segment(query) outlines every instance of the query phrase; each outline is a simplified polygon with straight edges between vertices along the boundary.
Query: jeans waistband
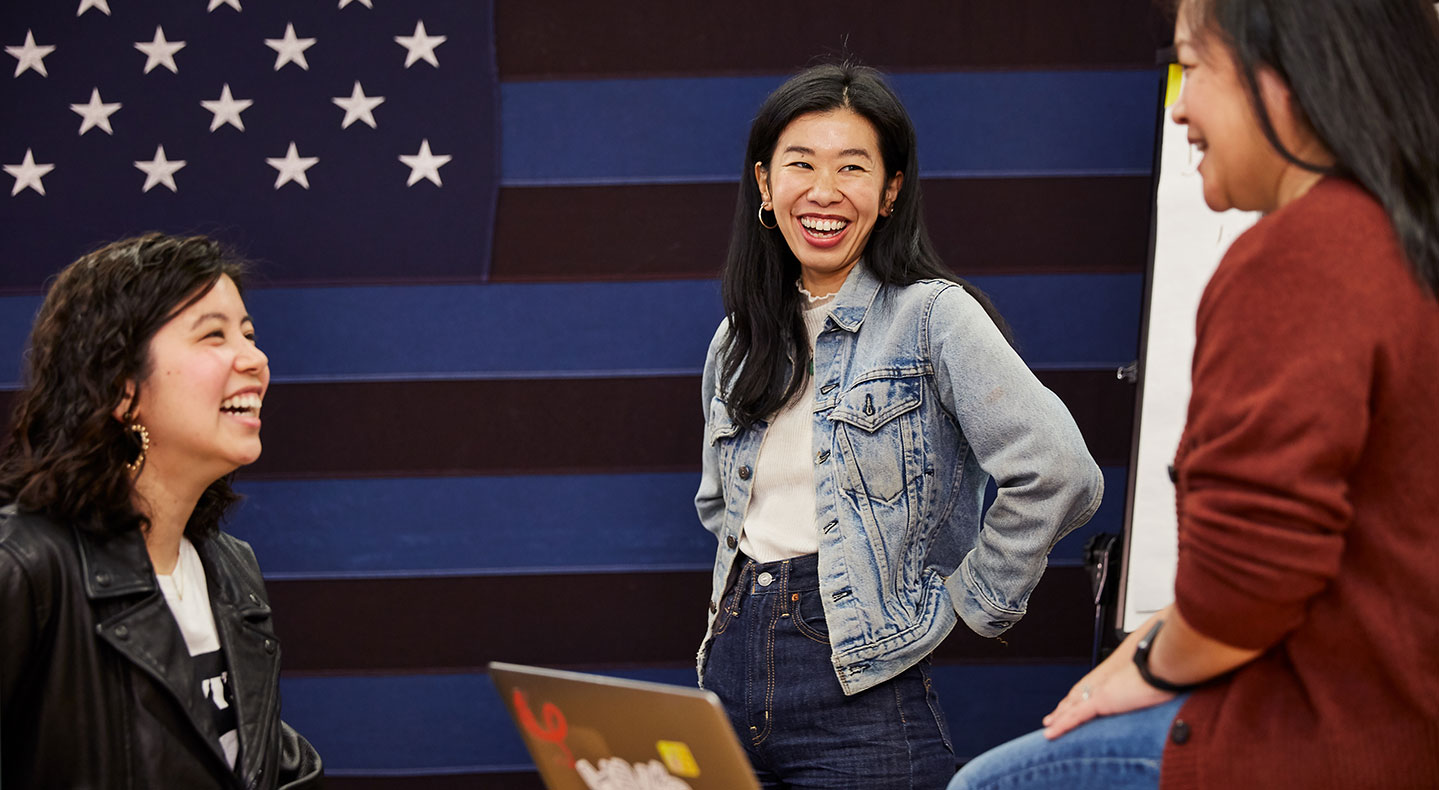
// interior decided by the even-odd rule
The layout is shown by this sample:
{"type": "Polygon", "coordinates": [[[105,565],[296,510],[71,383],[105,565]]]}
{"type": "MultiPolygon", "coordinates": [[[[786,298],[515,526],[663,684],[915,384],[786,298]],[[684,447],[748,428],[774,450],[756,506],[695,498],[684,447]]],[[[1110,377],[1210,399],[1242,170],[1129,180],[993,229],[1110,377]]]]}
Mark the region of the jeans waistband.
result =
{"type": "Polygon", "coordinates": [[[735,583],[744,585],[746,595],[763,595],[819,589],[818,568],[818,554],[814,553],[772,562],[760,563],[740,552],[736,565],[739,569],[739,576],[735,583]]]}

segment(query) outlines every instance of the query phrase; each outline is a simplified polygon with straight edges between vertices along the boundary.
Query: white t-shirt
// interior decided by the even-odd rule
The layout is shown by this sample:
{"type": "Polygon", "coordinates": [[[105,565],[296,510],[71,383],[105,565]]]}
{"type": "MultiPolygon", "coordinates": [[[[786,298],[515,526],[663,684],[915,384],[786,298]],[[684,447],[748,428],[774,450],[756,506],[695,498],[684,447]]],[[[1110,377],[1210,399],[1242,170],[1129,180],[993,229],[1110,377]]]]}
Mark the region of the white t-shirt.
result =
{"type": "Polygon", "coordinates": [[[230,681],[209,598],[204,568],[196,550],[188,538],[182,537],[178,562],[170,575],[156,575],[162,591],[180,629],[191,657],[195,681],[200,688],[202,695],[214,705],[213,716],[222,749],[231,768],[235,766],[239,748],[236,717],[230,681]]]}
{"type": "MultiPolygon", "coordinates": [[[[816,504],[812,448],[815,381],[811,370],[804,386],[770,420],[756,461],[750,501],[742,527],[739,549],[746,555],[760,562],[770,562],[818,552],[818,534],[815,522],[816,504]]],[[[835,294],[812,298],[802,287],[801,294],[805,297],[804,316],[811,352],[828,316],[835,294]]],[[[809,359],[800,363],[809,366],[809,359]]]]}

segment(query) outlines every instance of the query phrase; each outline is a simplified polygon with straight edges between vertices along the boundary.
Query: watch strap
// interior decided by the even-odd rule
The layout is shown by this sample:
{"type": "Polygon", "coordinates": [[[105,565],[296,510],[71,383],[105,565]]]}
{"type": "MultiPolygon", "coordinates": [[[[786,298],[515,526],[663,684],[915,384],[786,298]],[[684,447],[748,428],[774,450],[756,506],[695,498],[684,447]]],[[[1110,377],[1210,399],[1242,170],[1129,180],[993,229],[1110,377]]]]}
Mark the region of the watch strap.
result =
{"type": "Polygon", "coordinates": [[[1159,690],[1174,693],[1184,693],[1192,690],[1202,684],[1176,684],[1160,678],[1153,674],[1149,667],[1149,658],[1154,639],[1164,624],[1165,620],[1158,620],[1150,630],[1141,639],[1136,646],[1133,660],[1141,677],[1148,685],[1159,690]]]}

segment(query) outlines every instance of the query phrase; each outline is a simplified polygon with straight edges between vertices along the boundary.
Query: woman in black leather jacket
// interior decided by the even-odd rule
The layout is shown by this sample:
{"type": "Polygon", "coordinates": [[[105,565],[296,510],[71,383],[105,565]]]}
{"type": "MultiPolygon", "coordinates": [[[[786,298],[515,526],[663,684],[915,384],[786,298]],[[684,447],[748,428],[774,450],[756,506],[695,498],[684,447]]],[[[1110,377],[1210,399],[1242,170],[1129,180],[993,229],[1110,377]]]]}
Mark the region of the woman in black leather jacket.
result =
{"type": "Polygon", "coordinates": [[[67,267],[51,286],[32,331],[25,390],[18,394],[10,438],[0,454],[0,774],[3,787],[158,788],[263,788],[319,786],[321,763],[313,747],[281,721],[278,688],[280,650],[258,565],[248,545],[218,530],[218,522],[237,497],[228,485],[233,470],[259,457],[260,408],[269,382],[268,360],[257,346],[239,288],[244,267],[206,238],[153,234],[108,245],[67,267]]]}

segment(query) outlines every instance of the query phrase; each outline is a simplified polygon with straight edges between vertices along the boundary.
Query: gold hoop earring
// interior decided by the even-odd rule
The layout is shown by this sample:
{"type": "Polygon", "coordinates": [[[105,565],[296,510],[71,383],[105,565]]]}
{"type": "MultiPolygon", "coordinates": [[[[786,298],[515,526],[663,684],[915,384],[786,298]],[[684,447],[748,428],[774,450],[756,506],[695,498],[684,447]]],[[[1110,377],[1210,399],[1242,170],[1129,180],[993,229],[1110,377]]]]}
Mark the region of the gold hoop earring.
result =
{"type": "Polygon", "coordinates": [[[761,226],[766,229],[777,229],[777,217],[774,224],[766,224],[763,220],[763,214],[771,205],[767,202],[762,202],[758,212],[758,221],[761,226]]]}
{"type": "Polygon", "coordinates": [[[126,464],[126,469],[133,473],[139,471],[145,462],[147,452],[150,447],[150,437],[147,429],[141,423],[135,422],[126,425],[126,430],[135,434],[140,446],[140,451],[137,457],[131,462],[126,464]]]}

